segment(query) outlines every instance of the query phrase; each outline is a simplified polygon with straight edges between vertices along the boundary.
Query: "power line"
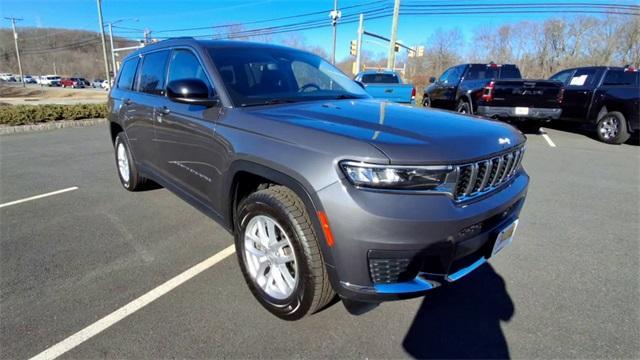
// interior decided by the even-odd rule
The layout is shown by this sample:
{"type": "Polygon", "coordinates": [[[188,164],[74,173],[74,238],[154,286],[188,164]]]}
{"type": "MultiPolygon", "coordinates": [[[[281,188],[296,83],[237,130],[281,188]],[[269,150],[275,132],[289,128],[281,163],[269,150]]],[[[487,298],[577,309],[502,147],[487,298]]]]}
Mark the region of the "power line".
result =
{"type": "Polygon", "coordinates": [[[74,43],[49,48],[31,49],[25,50],[23,54],[41,54],[49,52],[53,52],[78,48],[84,47],[85,46],[97,44],[101,39],[96,37],[96,38],[89,39],[82,41],[74,43]]]}
{"type": "MultiPolygon", "coordinates": [[[[208,30],[227,27],[231,26],[244,25],[250,25],[267,22],[273,22],[316,15],[325,14],[331,10],[325,10],[321,11],[318,11],[286,16],[267,19],[257,20],[240,23],[236,23],[220,25],[207,26],[187,28],[173,29],[167,29],[154,31],[154,33],[180,32],[187,31],[208,30]]],[[[376,4],[388,2],[388,0],[378,0],[365,3],[356,4],[342,8],[342,10],[351,9],[361,7],[367,7],[376,4]]]]}

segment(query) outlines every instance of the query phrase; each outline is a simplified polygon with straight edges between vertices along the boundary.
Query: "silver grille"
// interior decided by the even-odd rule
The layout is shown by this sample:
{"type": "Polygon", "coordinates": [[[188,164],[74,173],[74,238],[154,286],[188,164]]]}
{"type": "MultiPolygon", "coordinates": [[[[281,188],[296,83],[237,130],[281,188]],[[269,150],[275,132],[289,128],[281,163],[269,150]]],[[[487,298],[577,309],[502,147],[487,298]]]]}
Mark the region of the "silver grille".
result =
{"type": "Polygon", "coordinates": [[[466,164],[455,166],[455,171],[458,175],[453,198],[457,201],[465,201],[487,193],[496,189],[511,179],[517,172],[520,166],[524,153],[524,147],[520,147],[504,154],[488,159],[466,164]]]}

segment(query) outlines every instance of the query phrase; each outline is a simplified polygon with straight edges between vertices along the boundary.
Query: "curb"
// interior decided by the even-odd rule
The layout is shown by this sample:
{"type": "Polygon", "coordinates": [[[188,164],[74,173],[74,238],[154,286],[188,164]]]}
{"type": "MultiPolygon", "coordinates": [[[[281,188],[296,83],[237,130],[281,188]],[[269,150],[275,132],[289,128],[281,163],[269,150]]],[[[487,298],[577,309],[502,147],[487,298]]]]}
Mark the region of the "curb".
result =
{"type": "Polygon", "coordinates": [[[103,118],[98,119],[69,120],[54,121],[46,123],[0,127],[0,135],[6,135],[30,132],[42,131],[65,128],[84,127],[95,126],[108,122],[103,118]]]}

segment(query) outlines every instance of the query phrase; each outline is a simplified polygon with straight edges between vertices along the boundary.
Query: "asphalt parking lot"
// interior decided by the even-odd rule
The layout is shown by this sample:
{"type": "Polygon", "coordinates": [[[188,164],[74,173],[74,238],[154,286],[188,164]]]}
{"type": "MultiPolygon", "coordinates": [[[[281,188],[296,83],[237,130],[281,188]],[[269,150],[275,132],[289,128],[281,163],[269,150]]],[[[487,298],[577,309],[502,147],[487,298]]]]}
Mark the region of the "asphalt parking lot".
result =
{"type": "MultiPolygon", "coordinates": [[[[93,337],[77,337],[62,358],[86,359],[105,358],[415,358],[637,358],[640,353],[640,263],[640,147],[632,145],[607,146],[579,133],[546,128],[546,136],[530,134],[524,164],[532,180],[515,241],[487,265],[448,288],[441,288],[422,298],[384,304],[362,316],[350,316],[340,303],[298,322],[283,322],[262,309],[247,289],[233,255],[217,258],[215,263],[119,321],[112,321],[93,337]]],[[[0,358],[31,358],[92,325],[171,279],[228,248],[233,238],[215,223],[164,189],[128,194],[118,182],[106,125],[0,137],[0,358]],[[68,192],[17,203],[10,202],[67,188],[68,192]]]]}

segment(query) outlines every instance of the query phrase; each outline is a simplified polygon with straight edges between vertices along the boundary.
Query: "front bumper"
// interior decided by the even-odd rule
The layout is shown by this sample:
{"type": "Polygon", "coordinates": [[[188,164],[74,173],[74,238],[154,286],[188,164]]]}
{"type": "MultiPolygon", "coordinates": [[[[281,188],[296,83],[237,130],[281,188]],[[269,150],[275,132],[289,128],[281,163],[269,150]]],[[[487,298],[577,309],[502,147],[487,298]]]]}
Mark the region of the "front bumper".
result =
{"type": "Polygon", "coordinates": [[[499,118],[517,120],[529,120],[533,119],[540,120],[554,120],[559,119],[562,113],[562,108],[536,108],[534,107],[528,108],[528,114],[518,114],[515,107],[507,107],[485,106],[480,105],[477,109],[477,114],[483,116],[491,118],[499,118]]]}
{"type": "Polygon", "coordinates": [[[444,283],[455,281],[479,267],[489,258],[497,234],[503,227],[517,219],[525,200],[529,177],[522,168],[517,175],[500,189],[471,203],[457,204],[445,195],[433,194],[407,194],[372,191],[357,189],[345,180],[334,184],[317,193],[327,215],[335,241],[330,250],[333,263],[328,269],[332,273],[334,288],[341,297],[356,301],[375,302],[419,296],[444,283]]]}

